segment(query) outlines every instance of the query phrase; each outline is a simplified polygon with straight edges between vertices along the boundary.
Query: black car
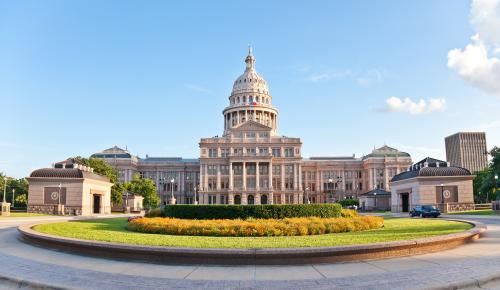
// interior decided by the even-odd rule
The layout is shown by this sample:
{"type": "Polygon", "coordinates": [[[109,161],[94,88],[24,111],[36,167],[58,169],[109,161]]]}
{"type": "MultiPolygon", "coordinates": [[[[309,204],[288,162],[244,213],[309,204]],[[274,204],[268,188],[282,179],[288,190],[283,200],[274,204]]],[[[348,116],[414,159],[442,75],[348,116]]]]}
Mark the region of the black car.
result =
{"type": "Polygon", "coordinates": [[[424,218],[427,217],[432,217],[437,218],[441,214],[439,210],[436,206],[432,205],[424,205],[422,206],[416,206],[409,214],[411,217],[420,216],[424,218]]]}

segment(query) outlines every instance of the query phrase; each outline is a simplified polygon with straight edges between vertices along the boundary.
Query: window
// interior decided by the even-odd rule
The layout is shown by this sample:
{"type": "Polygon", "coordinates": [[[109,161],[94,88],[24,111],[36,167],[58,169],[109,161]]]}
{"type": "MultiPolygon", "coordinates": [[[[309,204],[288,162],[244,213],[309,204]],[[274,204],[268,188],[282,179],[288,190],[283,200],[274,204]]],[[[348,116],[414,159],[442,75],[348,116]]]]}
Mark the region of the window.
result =
{"type": "Polygon", "coordinates": [[[279,165],[273,165],[272,167],[273,175],[281,175],[281,166],[279,165]]]}
{"type": "Polygon", "coordinates": [[[215,190],[217,189],[216,184],[216,178],[214,177],[209,177],[208,180],[208,189],[211,190],[215,190]]]}
{"type": "Polygon", "coordinates": [[[229,166],[227,165],[220,165],[220,169],[221,175],[229,175],[229,166]]]}
{"type": "Polygon", "coordinates": [[[210,148],[209,151],[209,157],[214,158],[212,157],[217,157],[217,149],[215,148],[210,148]]]}
{"type": "Polygon", "coordinates": [[[250,156],[255,156],[256,154],[256,149],[254,148],[246,148],[246,154],[250,156]]]}
{"type": "Polygon", "coordinates": [[[281,155],[281,149],[279,148],[272,148],[272,153],[273,157],[280,157],[281,155]]]}
{"type": "Polygon", "coordinates": [[[241,97],[243,98],[243,103],[246,103],[246,96],[241,97]]]}
{"type": "Polygon", "coordinates": [[[293,175],[294,173],[294,165],[285,165],[285,174],[288,175],[293,175]]]}
{"type": "Polygon", "coordinates": [[[243,149],[241,148],[234,148],[233,151],[235,156],[239,156],[243,155],[243,149]]]}
{"type": "Polygon", "coordinates": [[[221,195],[220,198],[220,204],[228,204],[228,199],[226,195],[221,195]]]}
{"type": "Polygon", "coordinates": [[[259,135],[260,138],[268,138],[269,136],[270,135],[266,132],[261,132],[259,135]]]}
{"type": "Polygon", "coordinates": [[[259,174],[263,175],[267,175],[269,173],[268,169],[268,165],[259,165],[259,174]]]}
{"type": "Polygon", "coordinates": [[[253,97],[251,96],[249,96],[249,103],[253,103],[253,97]]]}
{"type": "Polygon", "coordinates": [[[217,166],[215,165],[208,165],[208,167],[207,171],[208,175],[216,175],[217,173],[217,166]]]}
{"type": "Polygon", "coordinates": [[[259,98],[260,97],[256,96],[256,102],[259,103],[259,98]]]}
{"type": "Polygon", "coordinates": [[[230,154],[230,149],[228,148],[222,148],[221,151],[221,157],[228,157],[230,154]]]}
{"type": "Polygon", "coordinates": [[[208,195],[208,203],[211,204],[216,204],[216,195],[208,195]]]}
{"type": "Polygon", "coordinates": [[[285,157],[292,157],[294,156],[294,152],[293,148],[285,148],[284,151],[285,157]]]}
{"type": "Polygon", "coordinates": [[[236,175],[242,175],[243,170],[243,166],[241,164],[239,165],[233,165],[233,174],[236,175]]]}
{"type": "Polygon", "coordinates": [[[268,155],[268,148],[259,148],[259,155],[268,155]]]}
{"type": "Polygon", "coordinates": [[[229,187],[229,178],[221,178],[221,189],[228,189],[229,187]]]}
{"type": "Polygon", "coordinates": [[[247,132],[246,134],[246,138],[255,138],[256,136],[255,132],[247,132]]]}
{"type": "Polygon", "coordinates": [[[240,103],[240,97],[237,97],[237,103],[240,103]]]}
{"type": "Polygon", "coordinates": [[[255,164],[246,164],[246,174],[249,175],[255,175],[256,173],[256,168],[255,164]]]}
{"type": "Polygon", "coordinates": [[[273,187],[273,189],[277,190],[281,189],[281,178],[279,177],[273,177],[272,181],[273,187]]]}

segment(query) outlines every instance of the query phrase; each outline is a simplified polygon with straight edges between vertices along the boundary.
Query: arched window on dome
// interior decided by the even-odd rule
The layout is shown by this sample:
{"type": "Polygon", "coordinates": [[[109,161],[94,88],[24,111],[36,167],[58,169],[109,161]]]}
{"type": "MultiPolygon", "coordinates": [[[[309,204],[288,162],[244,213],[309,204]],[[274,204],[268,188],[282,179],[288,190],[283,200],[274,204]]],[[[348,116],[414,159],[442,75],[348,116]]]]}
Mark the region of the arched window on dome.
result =
{"type": "Polygon", "coordinates": [[[246,82],[246,77],[244,80],[245,84],[246,82]]]}
{"type": "Polygon", "coordinates": [[[253,97],[251,96],[249,96],[249,103],[253,103],[253,97]]]}
{"type": "Polygon", "coordinates": [[[237,103],[240,103],[240,97],[237,97],[237,103]]]}
{"type": "Polygon", "coordinates": [[[269,98],[266,98],[266,104],[269,104],[269,98]]]}
{"type": "Polygon", "coordinates": [[[241,97],[243,98],[243,103],[246,103],[246,96],[241,97]]]}
{"type": "Polygon", "coordinates": [[[259,96],[256,96],[256,102],[259,103],[259,96]]]}

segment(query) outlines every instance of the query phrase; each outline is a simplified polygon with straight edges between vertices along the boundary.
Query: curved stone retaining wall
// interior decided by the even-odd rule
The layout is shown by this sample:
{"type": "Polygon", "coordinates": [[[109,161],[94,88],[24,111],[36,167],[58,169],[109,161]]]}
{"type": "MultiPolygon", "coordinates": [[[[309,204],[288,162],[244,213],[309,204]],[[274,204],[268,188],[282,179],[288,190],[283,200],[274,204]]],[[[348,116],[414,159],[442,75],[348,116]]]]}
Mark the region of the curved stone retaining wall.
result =
{"type": "Polygon", "coordinates": [[[256,264],[279,265],[320,263],[331,263],[408,256],[450,249],[472,241],[480,237],[486,230],[486,226],[477,222],[461,221],[475,225],[472,229],[458,233],[421,239],[360,245],[328,247],[300,248],[229,249],[185,248],[134,245],[75,239],[44,234],[31,229],[35,224],[22,226],[18,228],[24,241],[50,247],[83,254],[87,254],[118,259],[149,261],[158,263],[175,264],[256,264]]]}

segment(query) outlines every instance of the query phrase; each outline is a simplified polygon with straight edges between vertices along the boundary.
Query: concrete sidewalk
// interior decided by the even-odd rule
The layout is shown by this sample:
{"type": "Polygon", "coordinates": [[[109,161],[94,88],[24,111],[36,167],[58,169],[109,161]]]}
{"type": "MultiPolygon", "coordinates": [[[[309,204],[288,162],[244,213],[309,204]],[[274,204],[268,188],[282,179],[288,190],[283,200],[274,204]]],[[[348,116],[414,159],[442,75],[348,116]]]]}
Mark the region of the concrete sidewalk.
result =
{"type": "Polygon", "coordinates": [[[35,283],[70,289],[196,289],[327,289],[337,288],[348,289],[446,289],[451,286],[457,288],[482,286],[496,277],[500,277],[500,218],[492,217],[474,217],[468,216],[467,219],[475,219],[488,225],[488,230],[484,237],[476,242],[451,250],[431,254],[386,260],[376,260],[353,263],[331,264],[321,264],[298,266],[225,266],[184,265],[174,266],[111,260],[76,255],[41,248],[19,242],[17,230],[11,226],[0,230],[0,277],[11,277],[11,285],[18,286],[21,281],[35,283]]]}

